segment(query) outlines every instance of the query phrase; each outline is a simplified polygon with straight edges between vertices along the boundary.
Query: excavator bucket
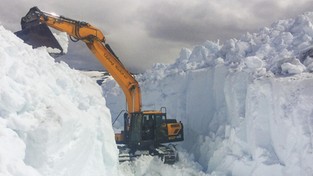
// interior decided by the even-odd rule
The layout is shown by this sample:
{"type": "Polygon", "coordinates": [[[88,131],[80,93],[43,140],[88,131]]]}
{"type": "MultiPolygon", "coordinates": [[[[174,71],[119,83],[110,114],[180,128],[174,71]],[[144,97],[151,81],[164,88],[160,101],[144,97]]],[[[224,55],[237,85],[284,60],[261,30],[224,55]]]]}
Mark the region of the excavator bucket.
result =
{"type": "Polygon", "coordinates": [[[53,57],[57,57],[63,55],[63,50],[61,46],[57,40],[54,36],[49,28],[46,24],[37,24],[39,25],[29,26],[19,31],[15,32],[15,35],[22,39],[24,42],[28,44],[33,46],[33,48],[42,47],[40,46],[45,46],[48,48],[52,48],[52,50],[48,50],[50,55],[53,57]]]}

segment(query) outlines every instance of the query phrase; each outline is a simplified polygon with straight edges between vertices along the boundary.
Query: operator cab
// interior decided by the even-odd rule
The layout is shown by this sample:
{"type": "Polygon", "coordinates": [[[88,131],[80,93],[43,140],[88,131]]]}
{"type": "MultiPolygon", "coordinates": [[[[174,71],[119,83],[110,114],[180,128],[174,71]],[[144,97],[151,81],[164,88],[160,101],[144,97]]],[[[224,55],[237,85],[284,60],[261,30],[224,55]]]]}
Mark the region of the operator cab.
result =
{"type": "Polygon", "coordinates": [[[183,128],[183,124],[180,122],[178,122],[174,119],[167,119],[166,114],[166,108],[165,110],[157,111],[145,111],[137,113],[131,113],[129,114],[125,113],[124,118],[124,131],[120,134],[116,134],[116,142],[120,144],[127,144],[132,147],[138,149],[143,149],[147,148],[156,147],[164,143],[176,142],[184,140],[183,128]]]}
{"type": "Polygon", "coordinates": [[[143,112],[142,127],[142,132],[141,130],[142,136],[142,141],[152,140],[153,141],[157,141],[157,143],[160,143],[161,141],[165,141],[167,138],[168,131],[166,123],[166,114],[164,113],[147,112],[143,112]]]}
{"type": "Polygon", "coordinates": [[[119,134],[114,135],[118,144],[127,144],[136,148],[147,148],[153,146],[155,147],[163,143],[166,143],[182,141],[184,140],[183,128],[183,124],[181,122],[177,122],[176,119],[167,119],[166,111],[145,111],[137,113],[124,114],[124,130],[119,134]]]}

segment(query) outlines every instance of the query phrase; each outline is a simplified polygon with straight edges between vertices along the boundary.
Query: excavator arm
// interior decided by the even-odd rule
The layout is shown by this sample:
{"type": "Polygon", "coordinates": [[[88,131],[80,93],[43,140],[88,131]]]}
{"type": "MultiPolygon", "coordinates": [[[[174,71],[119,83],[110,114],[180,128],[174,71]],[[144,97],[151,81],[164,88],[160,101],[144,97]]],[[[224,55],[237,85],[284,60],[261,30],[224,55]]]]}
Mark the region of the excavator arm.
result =
{"type": "Polygon", "coordinates": [[[71,37],[77,40],[80,40],[86,43],[87,46],[92,52],[104,67],[111,75],[116,81],[119,85],[123,91],[126,98],[128,113],[141,112],[141,97],[140,88],[138,82],[134,78],[127,70],[124,66],[105,43],[105,38],[102,32],[98,29],[88,23],[80,21],[75,20],[61,16],[56,15],[52,13],[43,12],[36,7],[32,7],[29,11],[21,20],[22,29],[24,30],[35,26],[44,24],[55,29],[59,31],[65,32],[71,37]]]}
{"type": "Polygon", "coordinates": [[[128,114],[124,113],[124,130],[120,133],[115,134],[116,143],[123,146],[118,146],[120,151],[120,161],[128,160],[143,154],[157,155],[162,158],[165,163],[176,163],[178,156],[175,147],[162,145],[166,143],[184,141],[183,124],[175,119],[168,119],[166,115],[166,108],[162,107],[160,111],[153,110],[145,111],[141,111],[141,96],[139,84],[123,65],[110,48],[105,42],[105,37],[101,31],[88,23],[41,11],[37,7],[33,7],[29,11],[21,20],[22,30],[15,33],[18,36],[26,43],[31,44],[34,48],[44,46],[60,49],[62,55],[62,48],[51,32],[48,26],[62,32],[66,32],[73,41],[83,41],[104,67],[112,76],[120,86],[126,98],[128,114]],[[134,151],[142,151],[138,153],[134,151]]]}

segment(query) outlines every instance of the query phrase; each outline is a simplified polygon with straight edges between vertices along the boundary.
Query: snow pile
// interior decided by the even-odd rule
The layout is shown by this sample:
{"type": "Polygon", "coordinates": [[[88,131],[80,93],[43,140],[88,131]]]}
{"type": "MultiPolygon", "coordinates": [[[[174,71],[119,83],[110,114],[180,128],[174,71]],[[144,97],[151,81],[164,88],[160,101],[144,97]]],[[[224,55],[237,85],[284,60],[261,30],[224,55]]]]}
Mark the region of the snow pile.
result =
{"type": "Polygon", "coordinates": [[[312,42],[313,32],[313,25],[312,23],[313,13],[307,13],[296,18],[287,20],[282,20],[272,24],[271,28],[266,27],[262,29],[257,33],[252,34],[248,33],[244,35],[239,39],[231,39],[227,41],[222,45],[218,43],[207,41],[203,45],[195,47],[192,52],[187,49],[182,49],[180,56],[174,64],[170,65],[156,64],[144,77],[144,79],[150,79],[151,76],[156,79],[160,78],[183,71],[193,70],[202,68],[213,67],[219,64],[223,64],[231,68],[235,68],[237,72],[241,70],[252,73],[264,75],[264,72],[269,72],[276,75],[287,75],[298,74],[304,72],[309,72],[313,71],[313,62],[312,58],[307,56],[313,56],[312,42]]]}
{"type": "MultiPolygon", "coordinates": [[[[182,146],[201,166],[205,173],[213,175],[236,175],[240,176],[261,175],[299,175],[308,176],[313,175],[313,96],[311,92],[313,85],[313,39],[313,13],[307,13],[293,19],[277,21],[269,28],[263,28],[257,33],[243,35],[240,39],[231,39],[222,44],[208,41],[192,50],[182,49],[179,57],[173,65],[157,64],[150,70],[142,75],[137,76],[141,86],[144,109],[157,109],[163,106],[167,107],[168,117],[176,118],[184,123],[185,131],[185,139],[182,146]]],[[[114,119],[125,106],[123,94],[113,80],[107,79],[103,85],[104,94],[114,119]]],[[[195,170],[189,175],[197,175],[199,171],[195,170]]],[[[120,128],[122,124],[121,120],[115,127],[120,128]]],[[[154,168],[147,162],[147,167],[154,168]]]]}
{"type": "Polygon", "coordinates": [[[64,63],[56,63],[43,48],[33,50],[31,46],[25,44],[12,33],[0,26],[0,120],[0,175],[11,176],[64,176],[117,175],[118,153],[114,139],[114,134],[111,125],[111,118],[110,113],[101,94],[101,89],[92,80],[76,71],[71,69],[64,63]]]}

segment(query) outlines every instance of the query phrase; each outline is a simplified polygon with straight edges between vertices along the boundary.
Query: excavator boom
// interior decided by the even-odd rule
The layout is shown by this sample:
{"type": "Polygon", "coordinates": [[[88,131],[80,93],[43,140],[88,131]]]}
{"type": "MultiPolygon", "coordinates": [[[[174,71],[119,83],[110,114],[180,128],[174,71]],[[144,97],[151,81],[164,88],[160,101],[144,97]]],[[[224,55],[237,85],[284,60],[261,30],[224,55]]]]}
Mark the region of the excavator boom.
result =
{"type": "Polygon", "coordinates": [[[51,13],[44,12],[40,10],[36,7],[32,7],[29,11],[21,20],[22,30],[15,33],[26,42],[34,47],[45,46],[55,48],[61,48],[53,35],[47,26],[51,27],[59,31],[65,32],[71,37],[77,40],[80,40],[86,43],[87,46],[92,52],[104,67],[111,75],[117,82],[122,89],[125,95],[127,104],[127,109],[129,113],[136,112],[141,112],[141,96],[139,84],[127,70],[124,66],[114,55],[106,45],[105,42],[105,38],[102,32],[98,29],[88,23],[82,21],[78,21],[51,13]],[[54,44],[57,42],[58,46],[54,44]]]}

